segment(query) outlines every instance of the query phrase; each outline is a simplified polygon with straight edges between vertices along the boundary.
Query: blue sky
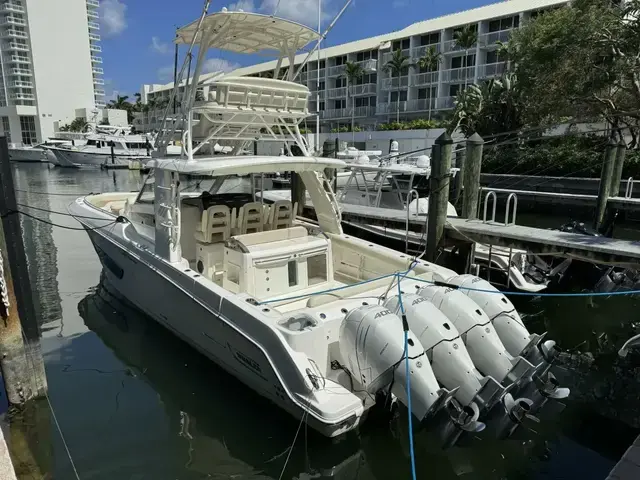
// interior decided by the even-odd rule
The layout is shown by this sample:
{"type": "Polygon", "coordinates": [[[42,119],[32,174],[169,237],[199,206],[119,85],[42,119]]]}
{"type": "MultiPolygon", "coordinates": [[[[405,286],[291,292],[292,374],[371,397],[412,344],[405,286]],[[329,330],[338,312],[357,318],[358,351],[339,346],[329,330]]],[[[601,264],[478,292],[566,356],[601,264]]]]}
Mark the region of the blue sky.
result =
{"type": "MultiPolygon", "coordinates": [[[[174,47],[171,42],[176,28],[191,22],[199,16],[204,4],[204,0],[101,0],[101,30],[106,87],[108,100],[116,94],[133,96],[143,83],[165,83],[172,80],[174,47]]],[[[497,0],[354,0],[327,37],[326,45],[334,45],[398,30],[419,21],[482,6],[497,0]]],[[[280,0],[278,15],[316,27],[318,0],[280,0]]],[[[248,65],[264,61],[264,57],[245,56],[214,50],[208,54],[208,69],[230,69],[238,65],[248,65]]],[[[223,2],[212,0],[209,12],[219,11],[223,6],[272,14],[279,0],[235,0],[223,2]]],[[[325,28],[344,4],[344,0],[322,0],[323,19],[325,28]]]]}

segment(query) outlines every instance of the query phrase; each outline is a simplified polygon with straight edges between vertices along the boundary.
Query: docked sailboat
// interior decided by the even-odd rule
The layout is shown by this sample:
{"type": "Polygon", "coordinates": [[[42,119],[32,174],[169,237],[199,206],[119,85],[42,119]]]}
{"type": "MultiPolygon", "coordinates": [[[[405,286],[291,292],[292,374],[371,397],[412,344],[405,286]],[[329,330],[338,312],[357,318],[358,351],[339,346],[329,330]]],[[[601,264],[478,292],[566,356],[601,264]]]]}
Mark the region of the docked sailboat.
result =
{"type": "MultiPolygon", "coordinates": [[[[84,225],[102,263],[108,282],[133,304],[264,397],[326,436],[336,437],[360,426],[371,410],[400,402],[420,421],[442,411],[461,430],[476,431],[482,428],[481,415],[497,406],[512,416],[529,405],[526,398],[514,400],[511,395],[540,376],[549,380],[548,366],[555,353],[553,343],[527,331],[515,308],[502,293],[485,284],[458,309],[426,289],[457,290],[479,280],[343,233],[339,205],[324,170],[346,168],[342,160],[309,156],[308,146],[300,133],[299,125],[308,115],[309,89],[294,82],[294,69],[290,67],[284,80],[278,79],[284,57],[292,63],[295,53],[320,35],[316,31],[294,22],[262,14],[224,11],[208,15],[205,10],[200,19],[178,30],[177,41],[199,50],[194,77],[181,107],[185,126],[182,135],[183,154],[179,159],[162,155],[171,138],[167,134],[158,139],[159,154],[148,163],[152,170],[139,193],[115,192],[78,197],[69,210],[84,225]],[[273,79],[224,76],[217,78],[207,99],[195,103],[195,94],[206,53],[210,47],[251,54],[275,50],[280,56],[273,79]],[[269,204],[256,196],[254,178],[285,171],[295,172],[303,182],[317,215],[317,224],[296,217],[297,206],[286,200],[269,204]],[[302,156],[195,155],[204,145],[222,139],[240,152],[263,131],[265,139],[295,144],[302,156]],[[237,183],[238,177],[250,177],[250,192],[225,189],[227,182],[237,183]],[[426,336],[425,327],[435,327],[426,336]]],[[[546,388],[545,393],[558,399],[569,393],[559,388],[546,388]]]]}

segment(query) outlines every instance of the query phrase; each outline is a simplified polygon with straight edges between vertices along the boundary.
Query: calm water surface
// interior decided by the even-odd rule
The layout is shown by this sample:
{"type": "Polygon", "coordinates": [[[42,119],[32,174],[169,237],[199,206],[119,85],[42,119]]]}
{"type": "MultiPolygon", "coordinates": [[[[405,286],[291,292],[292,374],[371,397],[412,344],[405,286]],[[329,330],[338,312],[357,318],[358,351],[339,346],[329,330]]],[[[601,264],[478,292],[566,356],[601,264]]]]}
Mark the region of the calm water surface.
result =
{"type": "MultiPolygon", "coordinates": [[[[51,404],[81,479],[183,480],[196,479],[278,479],[299,422],[281,412],[112,293],[108,284],[101,281],[101,266],[85,232],[64,229],[22,217],[35,302],[42,323],[44,352],[51,404]]],[[[540,415],[542,422],[531,429],[521,429],[509,440],[495,440],[489,434],[464,438],[456,447],[443,450],[430,431],[420,431],[415,438],[419,479],[603,479],[638,432],[619,421],[601,416],[596,405],[579,396],[565,405],[548,405],[540,415]]],[[[331,442],[303,428],[282,479],[410,479],[406,421],[404,417],[385,424],[372,424],[338,442],[331,442]]],[[[615,376],[611,351],[627,337],[639,310],[636,299],[538,299],[518,304],[533,331],[546,331],[565,349],[581,344],[583,350],[602,352],[605,367],[599,366],[606,379],[615,376]]],[[[67,170],[40,165],[16,164],[15,177],[20,204],[63,212],[74,197],[63,194],[139,189],[143,176],[130,171],[67,170]]],[[[8,436],[21,479],[74,479],[73,470],[46,400],[13,420],[8,436]]],[[[80,225],[71,218],[20,207],[49,222],[76,228],[80,225]]],[[[599,402],[609,402],[605,395],[599,402]]]]}

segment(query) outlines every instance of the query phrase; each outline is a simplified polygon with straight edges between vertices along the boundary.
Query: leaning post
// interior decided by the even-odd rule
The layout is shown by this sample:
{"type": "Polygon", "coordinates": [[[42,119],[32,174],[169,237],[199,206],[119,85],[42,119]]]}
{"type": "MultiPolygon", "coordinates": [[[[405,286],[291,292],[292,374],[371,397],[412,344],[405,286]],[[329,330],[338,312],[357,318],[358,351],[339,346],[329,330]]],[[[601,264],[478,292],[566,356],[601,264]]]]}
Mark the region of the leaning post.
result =
{"type": "Polygon", "coordinates": [[[430,190],[429,201],[426,258],[428,262],[435,262],[437,254],[438,248],[444,236],[444,230],[446,222],[449,192],[451,170],[452,142],[451,137],[446,131],[436,139],[433,149],[431,160],[430,190]]]}
{"type": "Polygon", "coordinates": [[[612,177],[610,195],[616,197],[620,195],[620,188],[626,153],[627,145],[623,138],[621,138],[618,145],[615,161],[614,171],[612,177]]]}
{"type": "Polygon", "coordinates": [[[26,258],[10,164],[6,137],[0,137],[0,325],[0,367],[9,402],[15,405],[46,395],[47,383],[40,341],[41,334],[33,303],[26,258]]]}
{"type": "Polygon", "coordinates": [[[603,221],[605,215],[608,198],[610,197],[613,172],[616,160],[618,144],[611,136],[608,141],[605,150],[603,166],[602,167],[596,208],[596,212],[594,220],[594,230],[598,230],[603,221]]]}
{"type": "Polygon", "coordinates": [[[480,190],[480,176],[484,141],[476,132],[466,140],[466,154],[463,181],[463,201],[462,218],[473,219],[477,218],[479,192],[480,190]]]}

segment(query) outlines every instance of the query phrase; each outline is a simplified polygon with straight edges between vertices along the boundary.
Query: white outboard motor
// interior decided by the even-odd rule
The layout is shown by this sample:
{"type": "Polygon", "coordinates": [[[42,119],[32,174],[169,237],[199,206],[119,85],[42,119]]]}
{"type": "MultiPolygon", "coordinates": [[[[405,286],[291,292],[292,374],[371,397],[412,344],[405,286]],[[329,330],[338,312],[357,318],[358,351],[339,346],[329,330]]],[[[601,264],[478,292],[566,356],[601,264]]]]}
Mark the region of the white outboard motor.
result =
{"type": "MultiPolygon", "coordinates": [[[[403,404],[407,405],[407,383],[404,344],[404,333],[402,320],[387,308],[375,304],[357,308],[348,313],[340,327],[339,343],[340,353],[356,385],[372,394],[392,384],[391,391],[403,404]]],[[[412,332],[408,332],[408,352],[410,371],[410,385],[412,412],[421,420],[440,409],[454,393],[440,388],[421,343],[412,332]]]]}
{"type": "Polygon", "coordinates": [[[535,366],[522,357],[513,357],[506,349],[495,330],[488,315],[469,297],[465,295],[460,291],[453,288],[430,285],[420,289],[418,295],[430,301],[449,318],[461,334],[462,339],[475,366],[483,373],[492,377],[505,386],[514,383],[519,384],[529,379],[535,371],[535,366]]]}
{"type": "MultiPolygon", "coordinates": [[[[471,406],[472,412],[470,420],[475,422],[479,415],[479,408],[475,403],[476,399],[483,408],[486,403],[496,403],[504,391],[495,381],[486,389],[482,389],[491,379],[483,377],[476,369],[455,327],[444,314],[437,309],[431,302],[415,294],[403,294],[402,298],[408,324],[411,331],[417,333],[419,341],[426,351],[434,373],[439,382],[449,389],[459,388],[454,397],[464,406],[471,406]],[[481,393],[489,394],[489,398],[482,398],[481,393]]],[[[385,306],[394,312],[399,312],[399,298],[395,296],[390,298],[385,302],[385,306]]]]}
{"type": "Polygon", "coordinates": [[[545,385],[545,394],[550,397],[558,399],[565,398],[570,394],[569,389],[558,387],[557,382],[548,369],[556,353],[555,342],[551,340],[543,341],[544,335],[530,334],[514,306],[507,297],[487,281],[473,275],[466,274],[452,277],[446,280],[447,283],[461,287],[458,291],[469,297],[487,314],[506,349],[513,356],[521,356],[525,358],[536,367],[538,375],[546,378],[540,378],[545,385]]]}

